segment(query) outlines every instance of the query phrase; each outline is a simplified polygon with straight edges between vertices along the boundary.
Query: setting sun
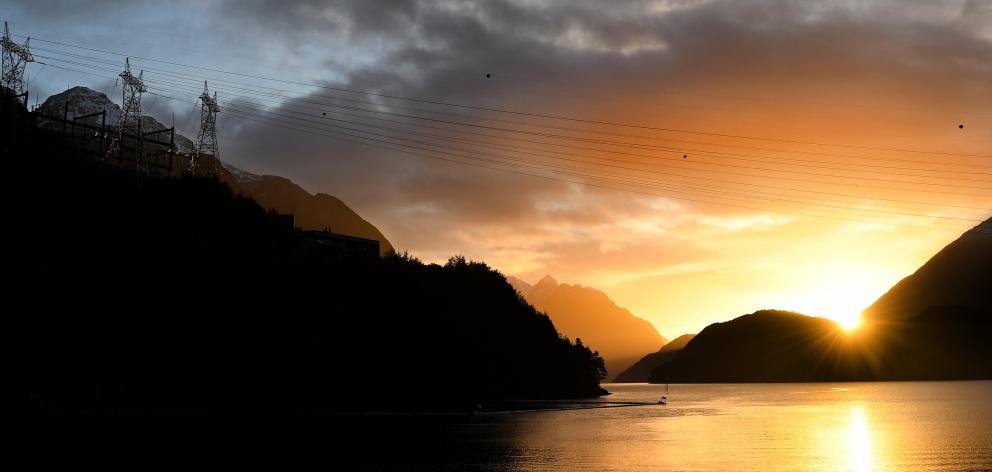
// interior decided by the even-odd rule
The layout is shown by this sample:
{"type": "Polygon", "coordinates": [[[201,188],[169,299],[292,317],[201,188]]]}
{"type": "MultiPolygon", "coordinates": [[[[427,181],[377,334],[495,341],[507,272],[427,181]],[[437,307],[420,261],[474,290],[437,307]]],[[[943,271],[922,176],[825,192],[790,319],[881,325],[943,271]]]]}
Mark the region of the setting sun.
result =
{"type": "MultiPolygon", "coordinates": [[[[866,275],[862,272],[862,276],[849,276],[846,281],[832,272],[835,268],[826,269],[820,268],[821,272],[825,273],[811,283],[792,286],[793,293],[782,293],[778,302],[779,306],[787,306],[792,310],[809,315],[822,317],[837,322],[845,331],[852,332],[862,325],[861,312],[872,303],[882,289],[876,288],[878,284],[872,276],[866,275]]],[[[858,273],[853,266],[847,268],[848,272],[858,273]]]]}
{"type": "Polygon", "coordinates": [[[860,314],[851,314],[847,315],[843,315],[831,317],[829,318],[836,322],[844,329],[849,332],[856,330],[861,324],[861,319],[860,314]]]}

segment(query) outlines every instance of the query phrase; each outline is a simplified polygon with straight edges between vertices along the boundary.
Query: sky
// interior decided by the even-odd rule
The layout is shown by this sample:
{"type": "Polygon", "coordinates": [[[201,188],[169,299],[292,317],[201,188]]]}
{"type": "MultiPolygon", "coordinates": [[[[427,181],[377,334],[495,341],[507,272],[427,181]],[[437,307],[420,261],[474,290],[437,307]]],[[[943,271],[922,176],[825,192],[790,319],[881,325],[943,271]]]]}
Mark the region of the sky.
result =
{"type": "Polygon", "coordinates": [[[334,194],[379,228],[396,248],[435,263],[459,253],[532,283],[549,273],[562,282],[596,287],[671,338],[766,307],[848,320],[964,231],[992,214],[992,1],[539,1],[356,1],[246,0],[203,2],[81,1],[1,2],[14,34],[33,36],[32,49],[41,63],[28,66],[29,89],[40,100],[71,85],[87,85],[121,99],[114,79],[126,53],[148,81],[143,110],[195,137],[203,79],[219,93],[220,158],[249,172],[286,176],[310,191],[334,194]],[[325,130],[342,125],[378,136],[403,134],[405,147],[331,138],[325,130]],[[356,117],[391,131],[353,124],[356,117]],[[380,95],[349,94],[336,89],[370,91],[380,95]],[[397,100],[383,95],[417,98],[433,102],[397,100]],[[355,111],[342,106],[367,107],[378,112],[355,111]]]}

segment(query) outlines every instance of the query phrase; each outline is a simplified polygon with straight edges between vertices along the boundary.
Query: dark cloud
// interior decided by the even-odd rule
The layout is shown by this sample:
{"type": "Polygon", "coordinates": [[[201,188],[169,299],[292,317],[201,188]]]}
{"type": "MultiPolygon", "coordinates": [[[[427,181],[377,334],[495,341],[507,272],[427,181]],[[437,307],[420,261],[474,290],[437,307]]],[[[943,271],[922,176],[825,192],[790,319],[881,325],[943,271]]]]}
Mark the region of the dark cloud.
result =
{"type": "MultiPolygon", "coordinates": [[[[771,109],[802,118],[803,108],[838,97],[859,106],[883,89],[880,106],[939,100],[940,108],[974,110],[974,103],[992,103],[989,82],[992,52],[987,24],[974,19],[989,16],[988,7],[978,2],[934,6],[926,2],[818,3],[779,1],[733,2],[527,2],[257,1],[223,9],[242,27],[291,42],[343,36],[358,46],[376,44],[377,59],[347,72],[347,80],[332,85],[455,102],[628,121],[676,123],[707,113],[706,107],[771,109]],[[670,106],[690,106],[677,118],[670,106]],[[753,101],[726,101],[722,95],[742,97],[753,101]],[[782,101],[760,101],[769,95],[782,101]]],[[[268,136],[278,131],[247,125],[236,136],[237,158],[249,167],[287,173],[312,189],[341,194],[383,226],[398,229],[392,235],[402,248],[414,240],[393,218],[404,215],[403,207],[421,209],[410,213],[437,232],[464,230],[467,225],[484,228],[569,217],[575,226],[607,223],[619,217],[616,209],[597,211],[545,205],[578,192],[566,184],[470,168],[338,142],[321,137],[293,135],[275,141],[268,136]]],[[[588,189],[578,191],[592,199],[604,191],[588,189]]]]}

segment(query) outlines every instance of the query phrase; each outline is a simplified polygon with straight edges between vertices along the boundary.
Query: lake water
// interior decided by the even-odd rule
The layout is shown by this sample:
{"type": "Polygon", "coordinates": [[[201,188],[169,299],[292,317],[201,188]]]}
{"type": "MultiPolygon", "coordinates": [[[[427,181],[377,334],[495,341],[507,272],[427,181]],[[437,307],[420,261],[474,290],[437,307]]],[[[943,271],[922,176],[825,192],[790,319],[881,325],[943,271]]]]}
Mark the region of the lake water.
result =
{"type": "MultiPolygon", "coordinates": [[[[381,423],[352,438],[356,441],[373,440],[386,450],[356,458],[365,468],[395,470],[526,470],[549,471],[729,470],[746,471],[793,470],[821,471],[916,470],[992,470],[992,382],[935,382],[671,385],[668,405],[498,415],[427,425],[381,423]]],[[[665,386],[638,384],[610,384],[611,401],[656,401],[665,386]]]]}

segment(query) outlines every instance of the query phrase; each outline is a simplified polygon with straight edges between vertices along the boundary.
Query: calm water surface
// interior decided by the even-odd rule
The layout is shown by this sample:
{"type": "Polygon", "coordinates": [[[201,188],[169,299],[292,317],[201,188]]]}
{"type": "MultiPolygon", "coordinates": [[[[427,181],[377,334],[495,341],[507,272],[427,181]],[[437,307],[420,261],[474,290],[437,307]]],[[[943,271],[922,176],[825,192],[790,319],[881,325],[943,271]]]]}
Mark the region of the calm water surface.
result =
{"type": "MultiPolygon", "coordinates": [[[[592,471],[607,470],[761,470],[858,471],[881,470],[992,470],[992,382],[896,382],[886,383],[671,385],[668,405],[488,416],[480,420],[435,425],[422,429],[384,427],[376,435],[378,440],[398,445],[398,454],[366,457],[369,469],[592,471]]],[[[656,401],[664,386],[641,384],[607,384],[611,401],[656,401]]]]}

